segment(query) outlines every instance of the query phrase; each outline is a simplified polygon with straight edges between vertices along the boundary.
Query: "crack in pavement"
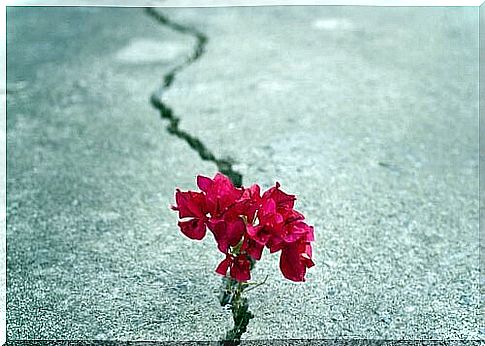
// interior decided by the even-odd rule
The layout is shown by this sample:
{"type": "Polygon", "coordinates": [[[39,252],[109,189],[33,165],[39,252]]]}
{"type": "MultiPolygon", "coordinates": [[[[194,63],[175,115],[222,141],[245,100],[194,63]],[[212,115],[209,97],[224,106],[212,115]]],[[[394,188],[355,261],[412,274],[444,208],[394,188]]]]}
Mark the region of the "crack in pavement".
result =
{"type": "Polygon", "coordinates": [[[161,118],[169,121],[167,131],[171,134],[187,142],[191,148],[197,152],[202,160],[210,161],[216,164],[219,171],[229,177],[236,187],[242,187],[242,175],[232,168],[233,161],[230,159],[219,159],[204,145],[200,139],[179,128],[179,124],[180,118],[176,117],[172,109],[162,101],[163,94],[173,83],[178,72],[194,62],[204,54],[206,45],[209,37],[195,29],[172,21],[162,14],[153,8],[146,8],[145,10],[148,15],[152,17],[159,23],[170,28],[175,31],[193,36],[197,39],[197,43],[191,55],[188,56],[185,61],[177,65],[163,76],[163,82],[159,89],[153,92],[150,98],[150,101],[153,107],[159,110],[161,118]]]}

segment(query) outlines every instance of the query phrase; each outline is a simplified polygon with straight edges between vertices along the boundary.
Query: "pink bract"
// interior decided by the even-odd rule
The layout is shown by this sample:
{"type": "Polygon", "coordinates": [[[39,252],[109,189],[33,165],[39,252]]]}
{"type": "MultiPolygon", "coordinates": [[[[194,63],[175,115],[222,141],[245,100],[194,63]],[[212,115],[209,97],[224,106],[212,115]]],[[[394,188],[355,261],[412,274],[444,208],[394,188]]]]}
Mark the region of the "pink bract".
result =
{"type": "Polygon", "coordinates": [[[178,224],[182,233],[191,239],[200,240],[204,238],[207,228],[213,233],[218,249],[227,256],[216,268],[217,273],[224,276],[228,275],[235,280],[240,281],[250,280],[250,273],[251,263],[261,259],[264,247],[268,248],[271,253],[281,250],[280,268],[284,277],[293,281],[305,281],[306,268],[313,267],[311,242],[314,241],[314,229],[303,221],[305,216],[293,209],[296,197],[282,191],[278,182],[261,195],[259,186],[255,184],[248,188],[236,188],[225,174],[218,173],[212,178],[201,176],[197,176],[197,185],[202,192],[187,191],[183,192],[177,189],[175,195],[176,205],[171,208],[178,212],[180,220],[178,224]]]}

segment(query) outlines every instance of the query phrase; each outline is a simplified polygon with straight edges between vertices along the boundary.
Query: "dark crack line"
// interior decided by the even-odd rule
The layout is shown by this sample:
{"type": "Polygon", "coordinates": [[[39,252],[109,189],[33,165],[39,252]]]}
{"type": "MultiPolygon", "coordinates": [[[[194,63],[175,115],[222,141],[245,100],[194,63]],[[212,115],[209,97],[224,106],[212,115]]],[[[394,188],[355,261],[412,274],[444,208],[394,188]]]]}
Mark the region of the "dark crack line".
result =
{"type": "Polygon", "coordinates": [[[174,115],[173,110],[166,104],[162,100],[163,94],[173,83],[177,74],[186,67],[200,58],[204,53],[208,38],[205,34],[195,29],[172,21],[162,14],[153,8],[146,8],[146,13],[153,18],[159,23],[170,28],[175,31],[194,36],[197,40],[194,50],[183,62],[174,67],[163,76],[163,82],[159,89],[152,93],[150,100],[152,106],[159,110],[161,118],[169,121],[167,128],[168,133],[177,137],[187,142],[189,146],[197,152],[202,160],[210,161],[216,164],[219,171],[229,177],[236,187],[242,186],[242,175],[233,169],[231,159],[219,159],[204,145],[200,139],[179,128],[179,124],[180,118],[174,115]]]}

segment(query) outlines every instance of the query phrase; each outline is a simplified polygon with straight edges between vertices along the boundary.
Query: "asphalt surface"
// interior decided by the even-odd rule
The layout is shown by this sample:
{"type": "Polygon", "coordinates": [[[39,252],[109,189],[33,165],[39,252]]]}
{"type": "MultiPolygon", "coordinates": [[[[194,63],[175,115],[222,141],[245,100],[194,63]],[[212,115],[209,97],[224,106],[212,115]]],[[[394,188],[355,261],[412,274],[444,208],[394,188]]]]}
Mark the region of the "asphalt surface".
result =
{"type": "MultiPolygon", "coordinates": [[[[179,73],[163,99],[180,119],[180,128],[201,140],[219,158],[232,159],[246,186],[256,182],[266,188],[279,181],[285,191],[298,195],[297,207],[316,229],[315,262],[303,284],[286,281],[278,271],[278,256],[264,253],[253,274],[257,280],[269,275],[267,284],[249,293],[255,315],[245,339],[346,337],[374,339],[483,339],[479,316],[478,169],[478,8],[244,7],[239,8],[162,9],[167,18],[203,31],[209,38],[205,55],[179,73]]],[[[8,72],[7,79],[7,244],[7,337],[15,339],[215,340],[230,326],[230,314],[219,307],[216,295],[221,279],[212,271],[221,258],[210,236],[200,243],[183,238],[176,226],[176,216],[169,208],[175,188],[194,189],[196,174],[213,175],[216,165],[203,160],[184,142],[165,131],[166,123],[150,105],[148,96],[159,86],[163,75],[193,51],[195,38],[160,25],[139,9],[79,8],[8,8],[7,15],[8,72]]]]}

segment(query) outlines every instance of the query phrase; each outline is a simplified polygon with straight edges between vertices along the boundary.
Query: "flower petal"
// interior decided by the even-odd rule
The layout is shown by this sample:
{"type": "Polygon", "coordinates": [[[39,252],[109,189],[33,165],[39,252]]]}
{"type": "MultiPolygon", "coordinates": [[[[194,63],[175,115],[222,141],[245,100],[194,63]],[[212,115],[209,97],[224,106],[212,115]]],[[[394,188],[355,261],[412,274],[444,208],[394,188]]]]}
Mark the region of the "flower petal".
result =
{"type": "Polygon", "coordinates": [[[201,218],[205,216],[205,196],[201,193],[191,191],[183,192],[178,189],[177,188],[175,196],[177,206],[171,208],[179,211],[179,218],[194,217],[201,218]]]}
{"type": "Polygon", "coordinates": [[[276,213],[276,204],[274,200],[270,198],[264,201],[259,211],[258,216],[259,218],[263,218],[267,217],[272,216],[276,213]]]}
{"type": "Polygon", "coordinates": [[[225,276],[227,273],[227,271],[232,262],[232,256],[228,255],[226,255],[226,258],[222,261],[220,262],[215,271],[219,274],[225,276]]]}
{"type": "Polygon", "coordinates": [[[260,260],[262,255],[262,252],[265,246],[249,238],[246,238],[242,248],[252,259],[256,260],[260,260]]]}
{"type": "Polygon", "coordinates": [[[260,189],[259,185],[255,184],[254,184],[249,188],[244,188],[243,191],[243,198],[247,198],[255,201],[259,201],[261,199],[260,194],[260,189]]]}
{"type": "Polygon", "coordinates": [[[291,195],[284,192],[279,189],[280,185],[277,181],[276,185],[265,192],[262,197],[263,199],[272,198],[276,203],[276,207],[279,208],[285,208],[292,209],[294,205],[294,201],[296,200],[296,196],[295,195],[291,195]]]}
{"type": "Polygon", "coordinates": [[[298,252],[294,245],[290,245],[282,250],[280,258],[280,268],[282,273],[284,277],[292,281],[299,282],[304,281],[305,267],[300,264],[298,252]]]}
{"type": "Polygon", "coordinates": [[[216,223],[211,225],[211,229],[217,244],[219,250],[224,253],[228,253],[227,252],[229,248],[229,242],[227,230],[227,226],[225,221],[220,221],[216,223]]]}
{"type": "Polygon", "coordinates": [[[231,277],[238,281],[246,281],[250,280],[250,262],[246,255],[240,254],[235,258],[231,267],[230,272],[231,277]]]}
{"type": "Polygon", "coordinates": [[[207,180],[200,179],[201,186],[205,188],[207,187],[206,193],[207,207],[209,213],[213,216],[220,217],[228,207],[232,206],[243,194],[243,190],[235,187],[228,177],[218,172],[208,187],[207,184],[207,180]]]}
{"type": "Polygon", "coordinates": [[[306,239],[304,239],[308,242],[310,242],[315,241],[314,232],[314,228],[313,226],[309,226],[309,228],[306,234],[306,239]]]}
{"type": "Polygon", "coordinates": [[[248,224],[247,227],[247,233],[248,233],[250,237],[255,238],[259,232],[260,230],[263,226],[260,225],[254,226],[250,224],[248,224]]]}
{"type": "Polygon", "coordinates": [[[267,244],[271,237],[271,234],[268,229],[263,226],[259,225],[255,226],[248,224],[246,227],[248,235],[251,239],[263,246],[267,244]]]}
{"type": "Polygon", "coordinates": [[[280,268],[285,278],[293,281],[300,282],[305,280],[306,269],[313,266],[315,264],[311,259],[311,247],[310,243],[302,242],[298,242],[289,245],[282,249],[282,252],[280,258],[280,268]]]}
{"type": "Polygon", "coordinates": [[[286,234],[283,239],[287,243],[292,243],[300,239],[303,239],[307,241],[314,241],[313,227],[308,225],[301,221],[285,226],[286,234]]]}
{"type": "Polygon", "coordinates": [[[246,226],[241,218],[239,218],[231,222],[226,222],[227,226],[226,229],[228,242],[230,246],[236,246],[240,241],[242,237],[246,230],[246,226]]]}
{"type": "Polygon", "coordinates": [[[197,185],[201,191],[207,192],[213,182],[212,179],[209,178],[204,176],[198,175],[197,178],[197,185]]]}
{"type": "Polygon", "coordinates": [[[184,234],[191,239],[199,240],[203,239],[206,233],[206,227],[204,221],[200,219],[195,218],[187,221],[179,221],[178,224],[183,234],[184,234]]]}
{"type": "Polygon", "coordinates": [[[284,248],[286,244],[283,239],[279,236],[277,235],[273,235],[268,241],[266,244],[270,251],[270,253],[273,253],[278,251],[284,248]]]}
{"type": "Polygon", "coordinates": [[[307,268],[313,267],[315,264],[312,259],[312,248],[310,243],[307,243],[305,246],[305,252],[301,254],[301,260],[307,268]]]}

